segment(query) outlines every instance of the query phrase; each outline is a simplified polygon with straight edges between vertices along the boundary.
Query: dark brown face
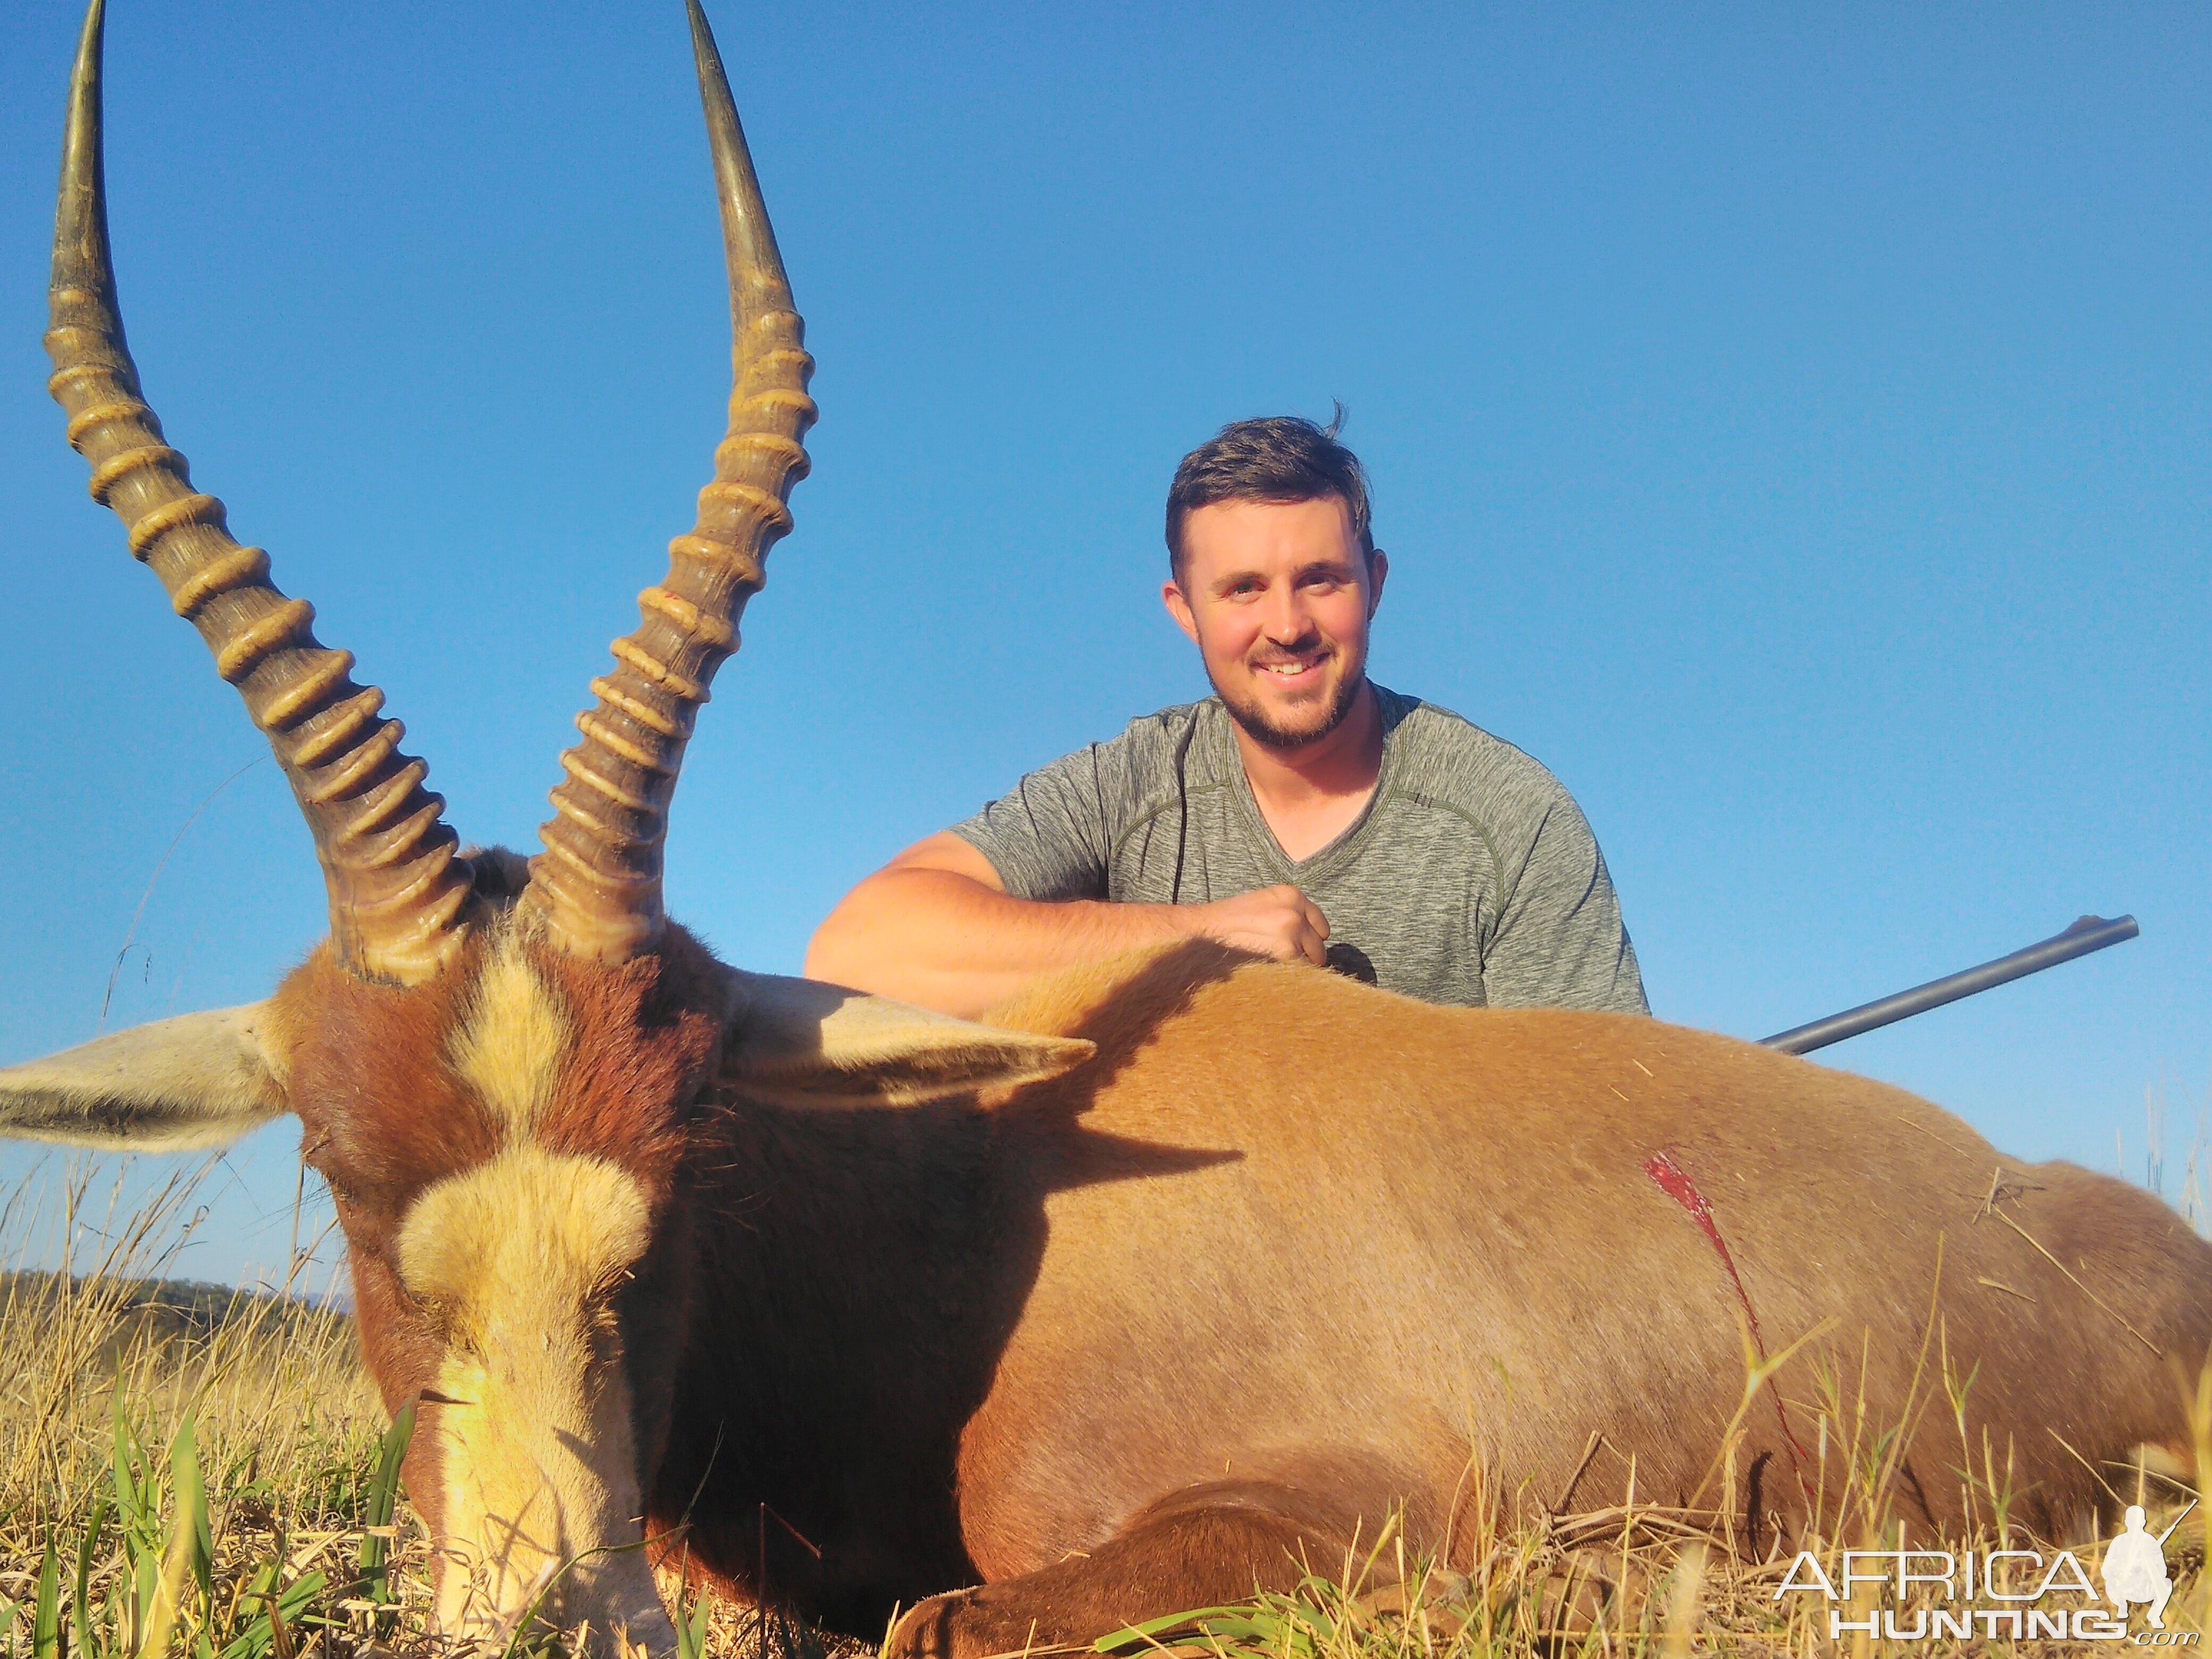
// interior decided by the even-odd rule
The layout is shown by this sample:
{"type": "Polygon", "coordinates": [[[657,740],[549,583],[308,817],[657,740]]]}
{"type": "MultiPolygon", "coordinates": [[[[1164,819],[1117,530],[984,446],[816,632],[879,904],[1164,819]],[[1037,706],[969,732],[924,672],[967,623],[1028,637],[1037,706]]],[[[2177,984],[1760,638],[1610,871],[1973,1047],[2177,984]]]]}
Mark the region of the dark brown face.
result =
{"type": "Polygon", "coordinates": [[[441,1550],[437,1618],[449,1636],[501,1632],[553,1582],[543,1611],[557,1622],[623,1629],[657,1650],[673,1643],[641,1551],[590,1553],[636,1542],[688,1300],[690,1208],[682,1170],[693,1118],[720,1051],[726,975],[687,936],[672,929],[660,952],[609,968],[550,949],[512,918],[485,929],[446,975],[408,990],[363,984],[318,954],[288,981],[277,998],[291,1034],[289,1090],[303,1123],[303,1158],[329,1182],[350,1251],[364,1356],[391,1408],[422,1401],[404,1477],[441,1550]]]}

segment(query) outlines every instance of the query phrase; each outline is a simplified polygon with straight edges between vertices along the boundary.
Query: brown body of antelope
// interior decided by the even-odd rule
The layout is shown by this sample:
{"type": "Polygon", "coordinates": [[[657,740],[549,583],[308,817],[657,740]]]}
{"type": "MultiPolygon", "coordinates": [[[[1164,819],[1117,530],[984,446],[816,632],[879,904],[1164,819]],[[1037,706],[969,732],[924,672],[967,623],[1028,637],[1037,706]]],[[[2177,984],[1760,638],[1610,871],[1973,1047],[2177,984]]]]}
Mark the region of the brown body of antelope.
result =
{"type": "Polygon", "coordinates": [[[141,396],[116,306],[100,177],[100,3],[94,3],[72,82],[52,287],[53,389],[104,500],[268,736],[306,813],[331,889],[331,937],[263,1004],[167,1020],[0,1073],[0,1133],[131,1148],[216,1145],[288,1112],[335,1199],[349,1253],[363,1357],[390,1407],[418,1406],[405,1484],[439,1549],[438,1624],[451,1637],[497,1640],[530,1613],[672,1648],[647,1557],[865,1634],[902,1603],[902,1651],[972,1655],[1069,1639],[1326,1570],[1396,1513],[1416,1547],[1453,1559],[1480,1514],[1595,1506],[1627,1496],[1715,1512],[1755,1549],[1804,1529],[1838,1479],[1820,1450],[1839,1407],[1900,1430],[1898,1488],[1909,1524],[1942,1528],[1966,1514],[1962,1446],[1993,1456],[2020,1519],[2059,1533],[2100,1504],[2098,1467],[2189,1437],[2179,1388],[2212,1344],[2212,1250],[2154,1198],[2066,1164],[2013,1164],[1956,1119],[1904,1093],[1737,1042],[1621,1016],[1434,1009],[1316,971],[1189,945],[1047,980],[981,1024],[723,966],[659,911],[665,813],[692,722],[804,468],[810,363],[711,37],[690,14],[731,267],[737,384],[712,485],[595,692],[536,857],[461,853],[395,723],[199,491],[141,396]],[[1770,1387],[1747,1391],[1747,1357],[1796,1350],[1770,1387]]]}

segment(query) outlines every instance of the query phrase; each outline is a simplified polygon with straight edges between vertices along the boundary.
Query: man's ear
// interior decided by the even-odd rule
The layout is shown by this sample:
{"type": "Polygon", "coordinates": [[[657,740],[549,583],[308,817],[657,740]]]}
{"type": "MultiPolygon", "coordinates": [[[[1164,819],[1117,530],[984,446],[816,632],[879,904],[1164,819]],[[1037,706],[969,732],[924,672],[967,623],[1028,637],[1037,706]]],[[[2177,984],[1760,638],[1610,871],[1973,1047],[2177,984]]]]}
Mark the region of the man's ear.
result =
{"type": "Polygon", "coordinates": [[[1381,548],[1376,548],[1368,557],[1369,586],[1367,615],[1370,620],[1379,607],[1389,567],[1387,556],[1381,548]]]}
{"type": "Polygon", "coordinates": [[[1180,629],[1195,644],[1199,641],[1196,623],[1188,599],[1178,580],[1171,579],[1163,584],[1162,599],[1167,611],[1180,629]]]}
{"type": "Polygon", "coordinates": [[[724,1050],[723,1075],[751,1094],[830,1104],[915,1104],[988,1088],[1010,1087],[1055,1077],[1089,1060],[1097,1050],[1091,1042],[994,1028],[815,981],[740,973],[724,1050]]]}
{"type": "Polygon", "coordinates": [[[0,1070],[0,1136],[131,1151],[177,1151],[220,1147],[291,1109],[267,1044],[271,1005],[258,1003],[168,1018],[120,1032],[48,1057],[0,1070]]]}

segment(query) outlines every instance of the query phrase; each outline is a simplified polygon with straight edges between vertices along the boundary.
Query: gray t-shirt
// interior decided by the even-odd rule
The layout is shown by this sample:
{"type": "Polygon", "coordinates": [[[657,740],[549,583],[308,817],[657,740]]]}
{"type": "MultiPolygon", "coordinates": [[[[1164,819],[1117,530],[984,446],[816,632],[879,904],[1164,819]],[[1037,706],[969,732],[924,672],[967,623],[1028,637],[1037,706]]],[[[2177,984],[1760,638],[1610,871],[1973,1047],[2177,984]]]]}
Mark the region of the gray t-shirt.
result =
{"type": "Polygon", "coordinates": [[[1563,786],[1535,760],[1450,712],[1376,686],[1384,734],[1379,781],[1369,807],[1336,841],[1303,861],[1287,859],[1260,813],[1237,750],[1229,715],[1217,697],[1135,720],[1118,738],[1089,746],[1026,775],[1014,790],[952,830],[988,859],[1011,896],[1029,900],[1202,903],[1284,883],[1297,885],[1329,919],[1331,947],[1353,946],[1382,988],[1441,1005],[1565,1007],[1648,1013],[1637,962],[1602,857],[1581,812],[1563,786]]]}

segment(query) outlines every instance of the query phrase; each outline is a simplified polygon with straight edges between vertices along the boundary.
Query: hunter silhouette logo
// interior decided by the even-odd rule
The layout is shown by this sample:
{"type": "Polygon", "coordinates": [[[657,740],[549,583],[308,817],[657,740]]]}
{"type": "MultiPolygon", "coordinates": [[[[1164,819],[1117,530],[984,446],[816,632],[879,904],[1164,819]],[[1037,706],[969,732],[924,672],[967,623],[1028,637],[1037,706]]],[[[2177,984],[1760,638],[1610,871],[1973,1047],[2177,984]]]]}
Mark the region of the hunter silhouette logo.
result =
{"type": "Polygon", "coordinates": [[[2122,1621],[2129,1620],[2131,1604],[2142,1603],[2148,1606],[2148,1621],[2154,1629],[2164,1629],[2163,1612],[2172,1591],[2162,1547],[2181,1520],[2196,1506],[2195,1500],[2161,1534],[2153,1536],[2147,1532],[2145,1510],[2139,1505],[2129,1506],[2124,1514],[2124,1529],[2106,1548],[2101,1571],[2106,1594],[2122,1621]]]}

